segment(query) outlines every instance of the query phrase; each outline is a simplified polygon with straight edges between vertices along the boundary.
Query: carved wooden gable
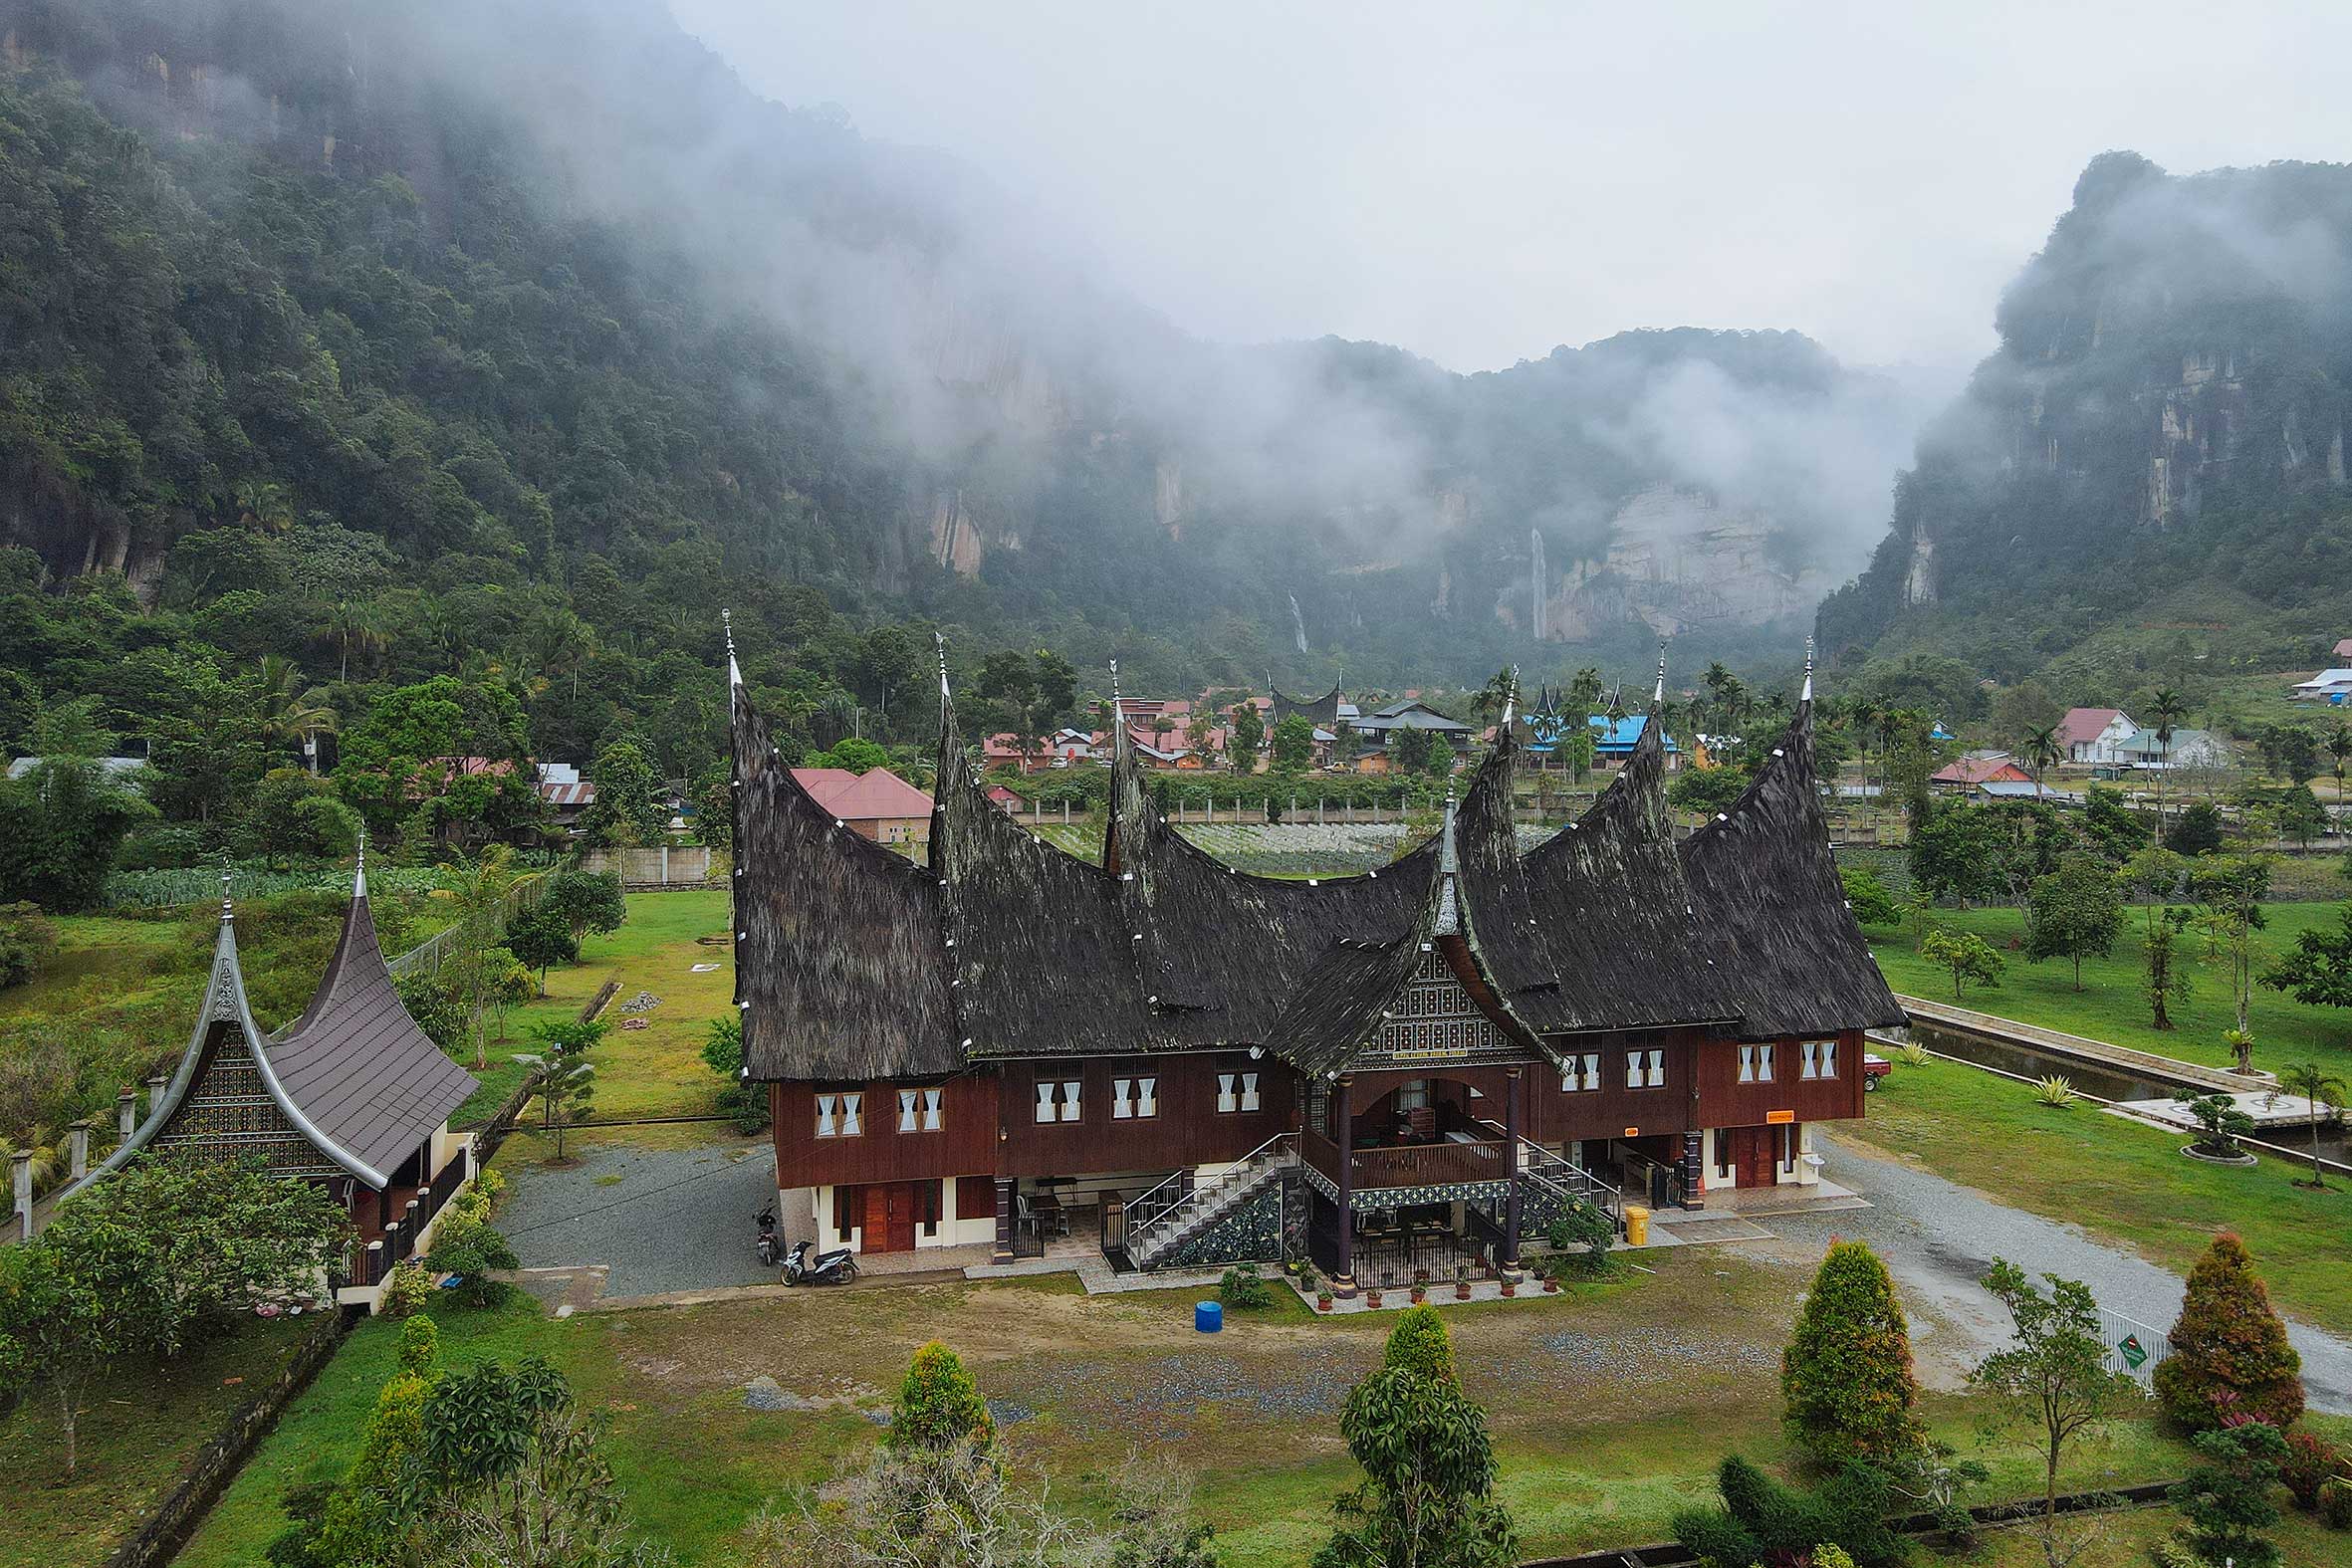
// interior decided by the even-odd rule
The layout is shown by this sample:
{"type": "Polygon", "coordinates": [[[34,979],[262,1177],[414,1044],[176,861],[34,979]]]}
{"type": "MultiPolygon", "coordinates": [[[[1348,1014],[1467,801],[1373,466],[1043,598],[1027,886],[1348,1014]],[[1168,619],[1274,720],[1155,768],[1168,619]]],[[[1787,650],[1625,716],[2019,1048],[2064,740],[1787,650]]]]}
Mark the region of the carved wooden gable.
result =
{"type": "Polygon", "coordinates": [[[1434,948],[1422,954],[1408,985],[1391,1006],[1371,1048],[1396,1061],[1437,1061],[1492,1054],[1517,1054],[1516,1043],[1482,1010],[1470,993],[1455,976],[1444,954],[1434,948]]]}
{"type": "Polygon", "coordinates": [[[283,1177],[338,1176],[345,1172],[298,1129],[270,1093],[239,1020],[234,992],[211,999],[212,1027],[195,1080],[150,1147],[165,1153],[185,1152],[202,1157],[261,1160],[270,1175],[283,1177]]]}

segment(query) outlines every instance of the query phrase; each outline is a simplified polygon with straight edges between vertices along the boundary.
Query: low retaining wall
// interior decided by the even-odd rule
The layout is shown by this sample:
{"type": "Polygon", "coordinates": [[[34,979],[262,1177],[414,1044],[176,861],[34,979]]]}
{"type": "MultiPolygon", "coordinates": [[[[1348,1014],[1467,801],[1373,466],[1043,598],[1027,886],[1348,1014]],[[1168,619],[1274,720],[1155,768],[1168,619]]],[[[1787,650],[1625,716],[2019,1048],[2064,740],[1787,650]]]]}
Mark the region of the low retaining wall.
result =
{"type": "Polygon", "coordinates": [[[1926,999],[1899,995],[1896,1000],[1915,1020],[1958,1032],[1978,1034],[1995,1041],[2017,1044],[2094,1063],[2138,1076],[2225,1092],[2239,1092],[2276,1083],[2274,1075],[2264,1072],[2240,1074],[2088,1037],[2076,1035],[1926,999]]]}
{"type": "Polygon", "coordinates": [[[582,858],[583,869],[596,873],[617,874],[626,890],[636,891],[708,887],[714,854],[709,846],[693,846],[589,850],[582,858]]]}
{"type": "Polygon", "coordinates": [[[185,1466],[178,1480],[153,1511],[106,1558],[106,1568],[154,1568],[171,1560],[205,1513],[247,1461],[288,1404],[309,1385],[340,1345],[347,1330],[341,1313],[324,1313],[318,1330],[305,1340],[288,1366],[253,1400],[238,1409],[185,1466]]]}

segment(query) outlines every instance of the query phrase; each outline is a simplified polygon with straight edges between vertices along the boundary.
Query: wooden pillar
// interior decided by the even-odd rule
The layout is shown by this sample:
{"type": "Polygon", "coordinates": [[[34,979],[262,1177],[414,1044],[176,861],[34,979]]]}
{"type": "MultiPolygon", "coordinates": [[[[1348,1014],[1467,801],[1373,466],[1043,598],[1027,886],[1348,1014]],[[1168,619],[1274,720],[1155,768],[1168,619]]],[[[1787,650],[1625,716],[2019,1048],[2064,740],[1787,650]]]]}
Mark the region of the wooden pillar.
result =
{"type": "Polygon", "coordinates": [[[996,1227],[992,1261],[1003,1263],[1014,1260],[1016,1253],[1015,1228],[1017,1221],[1017,1206],[1015,1200],[1016,1181],[1012,1178],[998,1176],[995,1180],[995,1217],[996,1227]]]}
{"type": "Polygon", "coordinates": [[[389,1188],[374,1190],[375,1223],[379,1232],[387,1232],[394,1222],[394,1218],[389,1209],[389,1188]]]}
{"type": "Polygon", "coordinates": [[[1505,1128],[1507,1146],[1505,1163],[1509,1181],[1504,1217],[1504,1232],[1499,1264],[1504,1269],[1516,1268],[1520,1259],[1521,1199],[1520,1166],[1523,1084],[1523,1068],[1513,1064],[1506,1068],[1507,1083],[1505,1128]]]}
{"type": "Polygon", "coordinates": [[[360,1283],[371,1286],[382,1284],[384,1272],[384,1245],[381,1239],[366,1243],[364,1251],[363,1274],[360,1283]]]}
{"type": "Polygon", "coordinates": [[[1338,1218],[1337,1252],[1339,1279],[1334,1283],[1352,1290],[1354,1284],[1352,1270],[1352,1075],[1342,1074],[1337,1081],[1335,1098],[1337,1162],[1338,1218]]]}
{"type": "Polygon", "coordinates": [[[1684,1178],[1684,1208],[1692,1210],[1704,1209],[1704,1183],[1703,1132],[1694,1129],[1683,1133],[1682,1163],[1684,1178]]]}

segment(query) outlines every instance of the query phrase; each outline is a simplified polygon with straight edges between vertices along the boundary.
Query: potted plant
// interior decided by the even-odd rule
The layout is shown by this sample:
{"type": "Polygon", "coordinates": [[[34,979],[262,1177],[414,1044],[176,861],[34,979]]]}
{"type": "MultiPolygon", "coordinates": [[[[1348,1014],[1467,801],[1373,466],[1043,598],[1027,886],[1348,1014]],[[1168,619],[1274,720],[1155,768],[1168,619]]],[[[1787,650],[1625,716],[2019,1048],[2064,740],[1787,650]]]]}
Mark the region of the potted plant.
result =
{"type": "Polygon", "coordinates": [[[1422,1275],[1422,1271],[1416,1270],[1416,1277],[1410,1287],[1410,1298],[1413,1304],[1421,1304],[1426,1300],[1427,1290],[1426,1280],[1422,1275]]]}
{"type": "Polygon", "coordinates": [[[1560,1288],[1557,1263],[1555,1259],[1546,1259],[1536,1266],[1545,1293],[1557,1293],[1560,1288]]]}
{"type": "Polygon", "coordinates": [[[1327,1313],[1333,1309],[1333,1294],[1330,1285],[1318,1284],[1315,1291],[1316,1307],[1319,1312],[1327,1313]]]}
{"type": "Polygon", "coordinates": [[[1516,1296],[1519,1281],[1517,1273],[1508,1268],[1498,1270],[1502,1297],[1511,1298],[1516,1296]]]}
{"type": "Polygon", "coordinates": [[[1471,1266],[1467,1261],[1457,1262],[1455,1269],[1455,1292],[1457,1300],[1468,1300],[1471,1296],[1471,1266]]]}
{"type": "Polygon", "coordinates": [[[1365,1298],[1368,1309],[1377,1310],[1382,1306],[1382,1291],[1380,1286],[1374,1284],[1365,1286],[1365,1298]]]}

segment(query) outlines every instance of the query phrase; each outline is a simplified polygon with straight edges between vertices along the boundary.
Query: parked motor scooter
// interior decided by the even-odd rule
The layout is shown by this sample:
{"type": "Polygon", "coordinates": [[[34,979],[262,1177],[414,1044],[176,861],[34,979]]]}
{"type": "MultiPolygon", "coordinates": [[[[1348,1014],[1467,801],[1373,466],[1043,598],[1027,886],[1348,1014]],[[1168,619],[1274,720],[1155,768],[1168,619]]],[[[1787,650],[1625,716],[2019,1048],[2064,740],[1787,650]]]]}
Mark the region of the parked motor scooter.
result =
{"type": "Polygon", "coordinates": [[[790,1285],[821,1285],[845,1283],[857,1277],[858,1269],[854,1251],[845,1247],[823,1252],[811,1258],[812,1242],[804,1240],[794,1246],[784,1265],[784,1282],[790,1285]]]}
{"type": "Polygon", "coordinates": [[[780,1246],[775,1210],[773,1204],[763,1210],[757,1218],[756,1253],[762,1266],[773,1266],[777,1263],[780,1246]]]}

